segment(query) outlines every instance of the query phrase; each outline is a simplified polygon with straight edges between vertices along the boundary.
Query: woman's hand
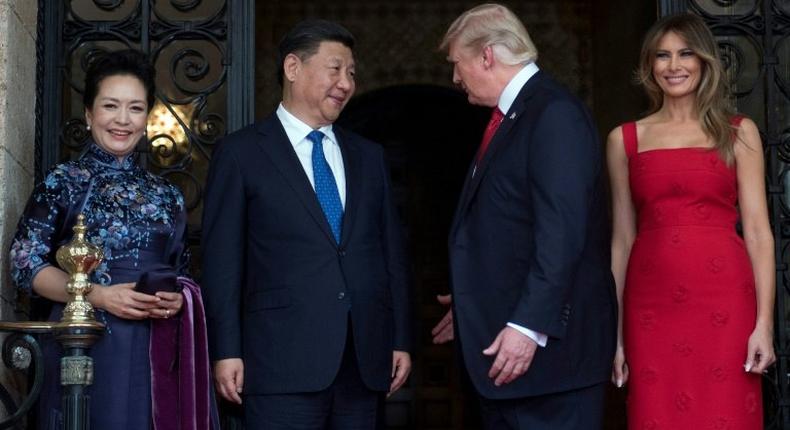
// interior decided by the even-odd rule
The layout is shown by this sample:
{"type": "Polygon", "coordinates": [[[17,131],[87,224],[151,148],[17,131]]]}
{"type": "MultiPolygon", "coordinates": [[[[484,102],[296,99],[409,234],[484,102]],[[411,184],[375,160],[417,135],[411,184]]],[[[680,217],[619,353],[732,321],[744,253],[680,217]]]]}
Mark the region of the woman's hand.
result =
{"type": "Polygon", "coordinates": [[[624,386],[629,377],[629,369],[625,359],[624,348],[620,342],[617,347],[614,359],[611,379],[613,384],[615,384],[618,388],[624,386]]]}
{"type": "Polygon", "coordinates": [[[134,320],[140,320],[159,314],[155,311],[161,307],[162,298],[152,295],[145,294],[134,290],[136,283],[122,283],[108,286],[95,285],[87,297],[88,301],[97,308],[100,308],[120,318],[134,320]]]}
{"type": "Polygon", "coordinates": [[[771,326],[758,325],[751,334],[748,341],[746,362],[744,365],[744,371],[753,373],[760,374],[765,372],[769,366],[773,364],[776,360],[773,344],[773,330],[771,326]]]}
{"type": "Polygon", "coordinates": [[[181,309],[183,305],[183,296],[181,292],[169,292],[161,291],[156,293],[155,297],[158,297],[160,300],[156,309],[152,312],[151,317],[168,318],[177,314],[181,309]]]}

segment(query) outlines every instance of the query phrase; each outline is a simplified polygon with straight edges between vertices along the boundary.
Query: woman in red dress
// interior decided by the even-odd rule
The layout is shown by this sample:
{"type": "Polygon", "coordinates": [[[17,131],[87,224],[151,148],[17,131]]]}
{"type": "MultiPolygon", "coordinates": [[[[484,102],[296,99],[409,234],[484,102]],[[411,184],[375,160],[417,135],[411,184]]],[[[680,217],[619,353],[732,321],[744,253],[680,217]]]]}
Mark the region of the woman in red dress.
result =
{"type": "Polygon", "coordinates": [[[776,360],[772,343],[775,282],[774,243],[768,219],[762,145],[755,122],[734,114],[715,40],[700,16],[685,14],[660,19],[649,31],[643,44],[638,76],[653,105],[649,116],[616,128],[607,139],[607,160],[611,179],[613,210],[612,266],[621,306],[618,346],[611,379],[618,387],[628,383],[627,411],[629,429],[718,429],[741,430],[762,428],[761,374],[776,360]],[[735,226],[740,220],[743,236],[739,236],[735,226]]]}

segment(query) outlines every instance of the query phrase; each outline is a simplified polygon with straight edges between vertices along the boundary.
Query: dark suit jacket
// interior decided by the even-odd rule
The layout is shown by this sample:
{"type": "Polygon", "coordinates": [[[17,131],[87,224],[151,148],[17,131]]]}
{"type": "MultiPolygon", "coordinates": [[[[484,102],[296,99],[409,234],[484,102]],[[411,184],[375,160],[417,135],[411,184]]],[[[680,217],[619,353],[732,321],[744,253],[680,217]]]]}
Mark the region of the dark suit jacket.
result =
{"type": "Polygon", "coordinates": [[[392,200],[388,172],[381,147],[337,126],[333,128],[340,145],[345,168],[347,195],[341,242],[336,243],[312,187],[276,115],[272,114],[268,119],[227,136],[214,151],[204,203],[202,275],[212,360],[239,357],[245,361],[245,394],[312,392],[327,388],[336,376],[343,354],[350,312],[360,373],[366,386],[382,392],[389,389],[393,350],[408,350],[410,329],[408,280],[401,229],[392,200]]]}
{"type": "Polygon", "coordinates": [[[470,167],[451,229],[449,245],[456,333],[467,369],[478,392],[485,397],[495,399],[516,398],[580,388],[607,380],[610,374],[616,337],[616,297],[610,267],[610,240],[600,145],[592,119],[582,103],[543,73],[538,71],[523,87],[493,138],[474,176],[470,167]],[[548,335],[548,346],[538,349],[527,373],[509,384],[496,388],[487,374],[494,359],[482,354],[509,321],[548,335]]]}

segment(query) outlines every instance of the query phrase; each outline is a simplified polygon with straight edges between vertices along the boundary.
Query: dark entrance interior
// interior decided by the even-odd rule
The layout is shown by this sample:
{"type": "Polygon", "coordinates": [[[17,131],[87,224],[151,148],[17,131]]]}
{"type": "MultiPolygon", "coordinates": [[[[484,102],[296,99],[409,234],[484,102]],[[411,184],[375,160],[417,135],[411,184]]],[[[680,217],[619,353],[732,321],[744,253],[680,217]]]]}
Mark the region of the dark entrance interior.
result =
{"type": "Polygon", "coordinates": [[[458,422],[456,408],[463,403],[463,390],[458,383],[458,370],[454,365],[452,347],[432,345],[430,338],[431,322],[441,318],[442,309],[433,305],[436,294],[446,294],[449,290],[446,239],[466,168],[476,149],[478,137],[487,120],[489,110],[470,106],[461,93],[444,87],[429,85],[406,85],[375,90],[355,98],[346,108],[339,123],[383,145],[389,162],[395,197],[408,239],[414,276],[415,332],[416,347],[414,353],[415,369],[406,387],[387,402],[387,428],[413,428],[418,421],[426,428],[447,428],[448,424],[458,422]]]}

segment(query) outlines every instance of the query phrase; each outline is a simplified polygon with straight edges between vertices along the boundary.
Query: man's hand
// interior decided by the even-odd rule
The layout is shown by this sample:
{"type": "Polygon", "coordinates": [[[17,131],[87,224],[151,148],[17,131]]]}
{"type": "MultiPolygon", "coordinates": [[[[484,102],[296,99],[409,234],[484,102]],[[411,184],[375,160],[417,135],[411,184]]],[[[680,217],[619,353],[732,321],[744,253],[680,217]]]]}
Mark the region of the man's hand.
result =
{"type": "Polygon", "coordinates": [[[525,335],[510,327],[505,327],[497,336],[494,341],[488,348],[483,351],[483,354],[490,356],[497,354],[495,360],[488,374],[490,378],[494,379],[494,384],[498,386],[509,383],[525,373],[529,368],[537,347],[537,343],[525,335]]]}
{"type": "Polygon", "coordinates": [[[391,377],[392,379],[391,386],[387,396],[389,396],[400,388],[406,380],[410,372],[412,364],[409,352],[399,351],[395,351],[393,351],[393,357],[391,377]]]}
{"type": "Polygon", "coordinates": [[[240,396],[243,388],[244,368],[242,359],[238,358],[230,358],[216,361],[214,365],[214,371],[215,387],[222,397],[229,401],[237,404],[241,404],[242,400],[240,396]]]}
{"type": "MultiPolygon", "coordinates": [[[[436,326],[432,329],[433,341],[434,344],[442,344],[454,340],[453,321],[453,315],[451,307],[436,326]]],[[[441,304],[449,307],[452,302],[452,297],[451,293],[446,295],[437,295],[437,301],[441,304]]]]}

